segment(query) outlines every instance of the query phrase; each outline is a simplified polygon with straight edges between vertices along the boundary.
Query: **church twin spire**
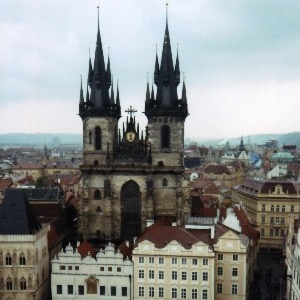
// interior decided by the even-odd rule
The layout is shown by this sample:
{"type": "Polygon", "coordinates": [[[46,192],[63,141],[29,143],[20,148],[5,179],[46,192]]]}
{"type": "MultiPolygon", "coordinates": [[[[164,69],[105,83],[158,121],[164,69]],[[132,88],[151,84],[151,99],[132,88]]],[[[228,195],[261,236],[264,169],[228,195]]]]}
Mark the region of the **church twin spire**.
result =
{"type": "Polygon", "coordinates": [[[118,86],[117,87],[117,97],[115,102],[112,82],[112,78],[110,64],[110,58],[108,57],[107,64],[105,68],[105,63],[102,44],[101,40],[99,20],[99,6],[98,9],[98,25],[96,46],[95,53],[94,64],[94,68],[92,65],[91,58],[89,58],[88,77],[88,85],[91,91],[90,96],[87,88],[87,95],[86,100],[84,103],[82,88],[82,81],[81,84],[80,98],[79,111],[79,115],[83,118],[87,116],[111,116],[115,117],[120,118],[121,114],[121,110],[120,106],[118,86]],[[112,89],[109,96],[109,91],[110,87],[112,89]]]}
{"type": "Polygon", "coordinates": [[[174,67],[173,60],[170,39],[168,24],[168,10],[166,13],[166,25],[160,66],[157,51],[156,52],[154,74],[154,82],[157,87],[156,100],[154,96],[153,86],[152,89],[151,96],[149,96],[149,82],[147,86],[145,108],[145,113],[147,117],[156,116],[179,116],[185,119],[188,114],[185,83],[183,81],[182,99],[178,99],[177,88],[180,82],[180,71],[178,49],[174,67]]]}

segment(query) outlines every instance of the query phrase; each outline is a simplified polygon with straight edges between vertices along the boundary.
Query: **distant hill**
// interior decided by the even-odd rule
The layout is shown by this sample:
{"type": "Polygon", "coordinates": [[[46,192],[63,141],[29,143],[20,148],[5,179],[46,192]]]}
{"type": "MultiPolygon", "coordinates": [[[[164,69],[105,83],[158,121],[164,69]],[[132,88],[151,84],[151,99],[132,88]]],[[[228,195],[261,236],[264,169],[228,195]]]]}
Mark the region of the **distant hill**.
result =
{"type": "Polygon", "coordinates": [[[59,134],[45,133],[30,134],[24,133],[10,133],[6,134],[0,134],[0,147],[23,147],[27,146],[40,147],[49,146],[70,145],[82,145],[82,134],[67,134],[63,133],[59,134]]]}
{"type": "MultiPolygon", "coordinates": [[[[34,134],[20,133],[10,133],[6,134],[0,134],[0,147],[24,147],[28,146],[39,147],[50,146],[71,145],[75,145],[82,146],[82,134],[73,134],[59,133],[55,134],[49,133],[38,133],[34,134]]],[[[278,145],[281,146],[285,144],[292,144],[296,145],[299,150],[300,148],[300,132],[292,132],[294,133],[278,134],[264,134],[243,136],[244,144],[257,144],[261,145],[264,144],[271,139],[275,139],[278,140],[278,145]]],[[[221,139],[200,139],[193,138],[195,139],[185,138],[185,144],[188,145],[192,143],[197,143],[198,146],[204,145],[207,146],[211,146],[224,145],[228,141],[231,146],[239,145],[241,137],[235,137],[237,138],[221,139]]]]}
{"type": "MultiPolygon", "coordinates": [[[[278,140],[278,146],[287,145],[292,145],[290,144],[296,145],[299,150],[300,148],[300,132],[291,132],[293,133],[279,134],[265,134],[253,135],[243,136],[244,144],[256,144],[261,145],[265,144],[268,140],[274,139],[278,140]]],[[[185,142],[186,145],[196,142],[198,146],[204,145],[206,146],[210,146],[225,145],[228,141],[231,146],[235,146],[240,144],[241,137],[235,137],[237,138],[221,139],[186,139],[185,142]]]]}

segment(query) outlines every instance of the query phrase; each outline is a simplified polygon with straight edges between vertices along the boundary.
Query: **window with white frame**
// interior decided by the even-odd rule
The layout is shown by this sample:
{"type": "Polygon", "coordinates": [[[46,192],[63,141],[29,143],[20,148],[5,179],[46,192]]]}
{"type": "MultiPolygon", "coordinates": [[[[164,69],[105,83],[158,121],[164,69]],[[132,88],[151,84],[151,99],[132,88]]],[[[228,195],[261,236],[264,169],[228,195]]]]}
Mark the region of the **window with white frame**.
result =
{"type": "Polygon", "coordinates": [[[172,288],[171,293],[172,293],[171,297],[172,295],[172,299],[177,299],[177,288],[172,288]]]}
{"type": "Polygon", "coordinates": [[[141,287],[140,285],[139,290],[139,297],[144,297],[144,287],[141,287]]]}
{"type": "Polygon", "coordinates": [[[232,267],[232,276],[236,277],[237,275],[238,277],[238,268],[234,267],[233,269],[232,267]]]}
{"type": "Polygon", "coordinates": [[[206,266],[208,265],[208,260],[209,259],[205,258],[203,260],[203,265],[207,265],[206,266]]]}
{"type": "Polygon", "coordinates": [[[208,272],[203,272],[202,279],[204,281],[208,281],[208,272]]]}
{"type": "Polygon", "coordinates": [[[177,271],[172,271],[172,280],[177,280],[177,271]]]}
{"type": "Polygon", "coordinates": [[[163,298],[164,296],[164,287],[159,287],[158,291],[159,297],[159,298],[163,298]]]}
{"type": "Polygon", "coordinates": [[[194,281],[198,279],[197,276],[197,272],[192,272],[192,280],[194,281]]]}
{"type": "Polygon", "coordinates": [[[237,288],[237,284],[232,284],[232,293],[233,295],[237,295],[238,289],[237,288]]]}
{"type": "Polygon", "coordinates": [[[159,279],[164,279],[164,271],[159,271],[159,279]]]}
{"type": "Polygon", "coordinates": [[[149,287],[149,297],[152,298],[154,297],[154,287],[149,287]]]}
{"type": "Polygon", "coordinates": [[[198,299],[198,293],[197,289],[192,289],[192,299],[198,299]]]}
{"type": "Polygon", "coordinates": [[[183,280],[187,280],[187,272],[186,271],[182,271],[181,276],[182,281],[183,280]]]}
{"type": "Polygon", "coordinates": [[[144,270],[139,270],[139,278],[144,278],[144,270]]]}
{"type": "Polygon", "coordinates": [[[149,279],[154,279],[154,270],[149,270],[149,279]]]}
{"type": "Polygon", "coordinates": [[[139,263],[144,263],[144,257],[141,257],[140,255],[139,259],[139,263]]]}

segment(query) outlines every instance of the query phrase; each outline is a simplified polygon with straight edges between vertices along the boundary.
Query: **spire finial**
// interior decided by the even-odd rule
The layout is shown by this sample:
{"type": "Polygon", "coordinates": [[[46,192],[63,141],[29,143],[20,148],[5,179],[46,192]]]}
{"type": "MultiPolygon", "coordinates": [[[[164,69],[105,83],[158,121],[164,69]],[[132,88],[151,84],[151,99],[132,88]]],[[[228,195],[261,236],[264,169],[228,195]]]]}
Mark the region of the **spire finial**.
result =
{"type": "Polygon", "coordinates": [[[168,1],[166,1],[166,24],[168,24],[168,1]]]}
{"type": "Polygon", "coordinates": [[[98,30],[99,28],[99,3],[97,6],[97,10],[98,24],[98,30]]]}

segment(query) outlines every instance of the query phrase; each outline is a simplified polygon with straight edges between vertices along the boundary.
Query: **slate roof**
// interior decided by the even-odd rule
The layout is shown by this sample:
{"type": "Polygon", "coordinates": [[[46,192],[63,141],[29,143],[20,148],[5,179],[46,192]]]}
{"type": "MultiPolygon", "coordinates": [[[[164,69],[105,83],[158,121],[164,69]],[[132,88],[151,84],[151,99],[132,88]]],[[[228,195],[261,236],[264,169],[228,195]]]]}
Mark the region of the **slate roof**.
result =
{"type": "Polygon", "coordinates": [[[33,234],[42,228],[41,224],[40,224],[35,216],[32,208],[27,198],[22,189],[7,188],[5,191],[3,203],[0,209],[0,234],[5,235],[13,234],[16,235],[29,234],[33,234]]]}
{"type": "Polygon", "coordinates": [[[30,201],[40,200],[49,201],[56,201],[60,199],[61,199],[62,195],[60,189],[56,187],[52,188],[20,188],[18,189],[23,191],[23,192],[30,201]]]}

